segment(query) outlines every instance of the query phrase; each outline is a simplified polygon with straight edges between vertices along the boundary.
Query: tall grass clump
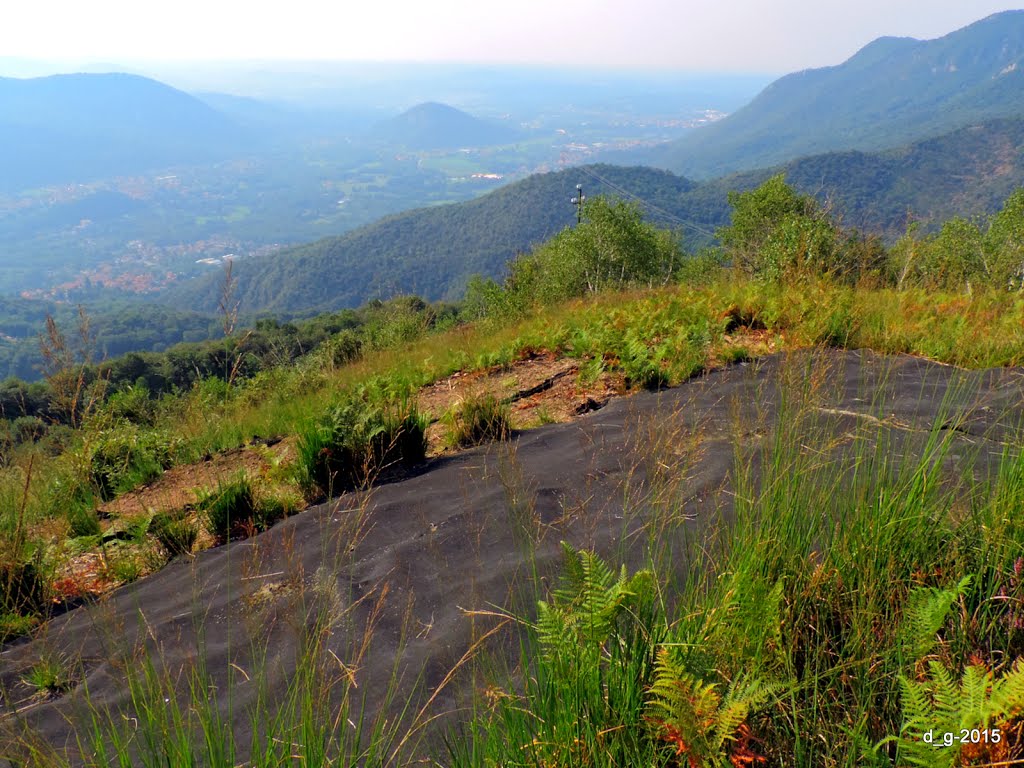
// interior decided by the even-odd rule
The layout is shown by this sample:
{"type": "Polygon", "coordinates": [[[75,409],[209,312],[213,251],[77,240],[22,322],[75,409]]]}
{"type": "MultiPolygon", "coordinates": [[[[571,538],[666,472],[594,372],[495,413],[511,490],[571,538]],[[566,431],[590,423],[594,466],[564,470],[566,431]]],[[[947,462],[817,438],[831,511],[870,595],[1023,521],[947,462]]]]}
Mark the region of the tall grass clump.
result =
{"type": "Polygon", "coordinates": [[[16,636],[30,628],[46,606],[48,593],[46,581],[38,559],[24,560],[4,556],[0,561],[0,643],[10,636],[16,636]]]}
{"type": "Polygon", "coordinates": [[[731,486],[720,499],[721,518],[699,536],[663,531],[688,543],[683,557],[632,579],[581,553],[568,555],[566,585],[547,596],[542,584],[536,622],[522,618],[521,665],[506,675],[494,675],[468,726],[448,741],[453,765],[876,766],[1011,765],[1024,758],[1024,666],[1024,527],[1015,511],[1024,507],[1024,457],[1012,429],[997,469],[984,474],[974,462],[1002,438],[998,432],[973,442],[957,436],[970,388],[954,383],[931,426],[903,424],[886,418],[886,404],[876,396],[859,415],[829,407],[829,384],[836,372],[816,365],[786,365],[776,391],[755,398],[773,404],[772,427],[761,433],[737,415],[731,486]],[[935,729],[982,734],[980,741],[935,746],[924,736],[935,729]]]}
{"type": "MultiPolygon", "coordinates": [[[[187,519],[177,518],[167,513],[159,513],[150,520],[148,532],[155,537],[169,557],[192,553],[198,538],[199,530],[195,524],[187,519]]],[[[230,520],[226,520],[221,528],[230,531],[230,520]]]]}
{"type": "Polygon", "coordinates": [[[331,407],[319,418],[306,425],[299,433],[297,466],[299,483],[308,497],[316,498],[362,486],[381,475],[412,466],[425,459],[427,419],[412,404],[400,399],[364,394],[347,397],[331,407]]]}
{"type": "Polygon", "coordinates": [[[83,448],[87,455],[91,480],[94,487],[102,500],[109,501],[119,494],[153,480],[175,463],[175,453],[179,442],[160,430],[143,428],[126,422],[113,428],[102,431],[93,436],[83,448]]]}
{"type": "Polygon", "coordinates": [[[493,395],[469,396],[455,406],[446,416],[445,421],[448,428],[447,441],[451,447],[469,447],[496,440],[503,440],[508,438],[512,431],[510,414],[508,406],[493,395]]]}
{"type": "Polygon", "coordinates": [[[527,765],[575,766],[736,765],[735,760],[746,757],[749,734],[745,721],[749,713],[765,705],[773,693],[771,686],[749,678],[721,686],[698,680],[676,668],[667,652],[669,629],[665,616],[662,589],[652,571],[642,569],[629,576],[625,567],[616,572],[592,552],[578,551],[563,542],[565,565],[562,583],[547,600],[538,601],[536,622],[520,618],[522,671],[493,684],[466,727],[449,735],[447,744],[452,766],[527,765]]]}
{"type": "MultiPolygon", "coordinates": [[[[259,497],[253,482],[244,471],[227,480],[220,482],[215,489],[201,495],[197,505],[204,516],[207,529],[213,537],[223,542],[239,534],[250,536],[268,528],[283,515],[284,509],[259,497]]],[[[160,541],[171,555],[190,551],[196,540],[188,526],[169,520],[161,520],[154,531],[160,541]]]]}

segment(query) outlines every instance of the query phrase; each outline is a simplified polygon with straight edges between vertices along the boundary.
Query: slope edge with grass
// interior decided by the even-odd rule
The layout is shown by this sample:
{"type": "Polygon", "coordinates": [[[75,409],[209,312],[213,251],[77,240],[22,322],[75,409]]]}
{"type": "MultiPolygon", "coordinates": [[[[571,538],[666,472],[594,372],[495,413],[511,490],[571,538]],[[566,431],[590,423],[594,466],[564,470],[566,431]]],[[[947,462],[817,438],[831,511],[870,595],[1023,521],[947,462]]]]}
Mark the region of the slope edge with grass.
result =
{"type": "Polygon", "coordinates": [[[736,197],[722,252],[686,258],[672,237],[651,227],[629,205],[597,203],[584,225],[564,232],[513,264],[506,283],[475,281],[458,326],[395,334],[338,362],[330,346],[242,381],[207,379],[136,419],[121,401],[103,403],[56,457],[26,446],[0,473],[5,631],[33,636],[3,649],[0,757],[19,765],[138,763],[280,766],[300,755],[305,764],[401,765],[428,757],[446,765],[542,764],[795,765],[992,764],[1018,758],[1021,715],[1019,588],[1024,539],[1010,511],[1020,506],[1024,303],[1013,267],[1021,249],[1017,195],[989,222],[952,223],[934,236],[909,235],[893,249],[835,225],[817,204],[776,180],[736,197]],[[242,446],[264,457],[245,476],[229,476],[181,509],[105,519],[96,502],[111,479],[242,446]],[[85,553],[101,582],[133,582],[98,603],[58,566],[85,553]],[[921,737],[930,724],[987,734],[943,753],[928,752],[921,737]],[[44,621],[60,593],[88,606],[44,621]],[[301,505],[341,491],[343,495],[299,514],[301,505]],[[556,409],[545,391],[585,407],[556,409]],[[483,443],[463,453],[438,448],[446,444],[483,443]],[[549,365],[531,381],[524,373],[539,360],[549,365]],[[430,441],[430,429],[450,429],[450,439],[430,441]],[[589,405],[597,385],[608,397],[589,405]]]}

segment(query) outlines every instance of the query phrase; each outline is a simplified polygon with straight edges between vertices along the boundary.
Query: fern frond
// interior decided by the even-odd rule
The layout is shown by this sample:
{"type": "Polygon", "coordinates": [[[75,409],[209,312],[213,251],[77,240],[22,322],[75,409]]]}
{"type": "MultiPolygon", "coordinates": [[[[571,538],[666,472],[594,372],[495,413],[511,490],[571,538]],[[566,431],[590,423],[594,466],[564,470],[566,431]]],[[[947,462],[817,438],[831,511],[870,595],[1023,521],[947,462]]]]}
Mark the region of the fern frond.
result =
{"type": "Polygon", "coordinates": [[[584,582],[584,573],[580,555],[567,541],[560,541],[565,561],[564,568],[564,579],[577,594],[583,588],[584,582]]]}
{"type": "Polygon", "coordinates": [[[954,602],[968,590],[972,577],[967,576],[953,589],[917,588],[910,592],[904,610],[904,618],[899,633],[905,652],[909,658],[917,660],[932,652],[936,643],[936,635],[945,623],[954,602]]]}
{"type": "Polygon", "coordinates": [[[1024,712],[1024,661],[1018,659],[1014,664],[1011,670],[1004,675],[995,683],[990,704],[994,717],[1006,721],[1020,717],[1024,712]]]}
{"type": "Polygon", "coordinates": [[[959,726],[969,728],[981,724],[985,724],[990,714],[989,707],[993,676],[991,670],[981,665],[971,665],[965,669],[961,685],[959,706],[960,714],[959,726]]]}
{"type": "Polygon", "coordinates": [[[688,672],[669,648],[661,647],[657,656],[654,682],[650,690],[649,711],[655,716],[651,719],[662,725],[664,738],[674,742],[685,753],[690,765],[726,765],[728,744],[739,739],[743,728],[749,734],[746,721],[751,711],[763,705],[776,688],[751,677],[736,679],[722,696],[715,683],[703,681],[688,672]]]}
{"type": "Polygon", "coordinates": [[[903,718],[899,741],[899,759],[902,764],[943,768],[957,764],[962,751],[957,747],[945,748],[926,742],[924,737],[927,732],[942,734],[949,732],[956,733],[965,728],[986,728],[993,724],[1007,721],[1024,710],[1024,666],[1018,661],[1009,672],[997,679],[988,667],[981,664],[968,666],[959,680],[954,680],[952,673],[942,664],[934,660],[929,663],[929,677],[921,683],[901,678],[903,718]]]}

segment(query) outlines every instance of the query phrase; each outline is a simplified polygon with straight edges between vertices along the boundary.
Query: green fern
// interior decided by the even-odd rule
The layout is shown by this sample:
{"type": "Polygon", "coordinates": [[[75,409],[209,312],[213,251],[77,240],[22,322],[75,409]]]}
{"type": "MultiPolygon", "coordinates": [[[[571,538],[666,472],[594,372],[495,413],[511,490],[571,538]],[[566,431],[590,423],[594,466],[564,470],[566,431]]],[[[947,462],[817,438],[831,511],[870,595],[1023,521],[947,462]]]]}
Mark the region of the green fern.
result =
{"type": "Polygon", "coordinates": [[[723,695],[719,693],[717,684],[705,682],[688,672],[668,647],[659,649],[655,672],[655,679],[650,691],[649,720],[657,725],[661,738],[675,745],[677,755],[686,757],[691,765],[729,766],[728,747],[738,736],[750,713],[764,705],[775,692],[776,687],[749,676],[741,676],[731,683],[723,695]]]}
{"type": "Polygon", "coordinates": [[[639,571],[630,578],[624,566],[617,575],[593,552],[577,551],[568,544],[561,542],[566,562],[562,588],[554,590],[552,603],[538,602],[538,635],[543,647],[554,653],[569,647],[595,648],[606,642],[613,633],[622,614],[640,604],[647,604],[653,597],[653,574],[647,571],[639,571]]]}
{"type": "MultiPolygon", "coordinates": [[[[939,661],[929,661],[929,675],[923,681],[901,680],[904,721],[899,740],[900,757],[904,764],[934,768],[950,768],[958,763],[960,752],[959,740],[951,745],[942,744],[942,734],[952,734],[957,737],[964,731],[992,729],[1021,717],[1024,712],[1024,663],[1019,659],[1010,670],[998,678],[985,665],[972,665],[966,668],[960,680],[956,680],[951,672],[939,661]]],[[[1001,733],[1002,740],[1008,736],[1001,733]]]]}
{"type": "Polygon", "coordinates": [[[905,657],[911,659],[921,659],[931,653],[936,643],[936,635],[945,623],[954,602],[966,593],[971,583],[971,576],[965,576],[954,589],[919,588],[912,591],[908,597],[899,634],[905,657]]]}

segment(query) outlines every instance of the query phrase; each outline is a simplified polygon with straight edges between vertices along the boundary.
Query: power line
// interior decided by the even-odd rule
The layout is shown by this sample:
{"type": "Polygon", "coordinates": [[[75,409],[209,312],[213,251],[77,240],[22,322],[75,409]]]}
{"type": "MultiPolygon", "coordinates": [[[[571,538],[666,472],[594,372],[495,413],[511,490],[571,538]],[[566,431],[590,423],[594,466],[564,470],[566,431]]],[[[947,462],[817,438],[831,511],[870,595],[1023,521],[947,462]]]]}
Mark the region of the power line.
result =
{"type": "Polygon", "coordinates": [[[715,237],[714,233],[698,225],[683,220],[638,195],[629,191],[601,176],[590,168],[581,166],[576,169],[581,171],[623,196],[634,201],[678,226],[691,229],[711,238],[715,237]]]}
{"type": "Polygon", "coordinates": [[[711,237],[715,237],[713,233],[695,224],[683,220],[656,205],[610,181],[588,168],[582,166],[580,169],[600,182],[622,195],[637,202],[643,206],[680,226],[689,228],[711,237]]]}

